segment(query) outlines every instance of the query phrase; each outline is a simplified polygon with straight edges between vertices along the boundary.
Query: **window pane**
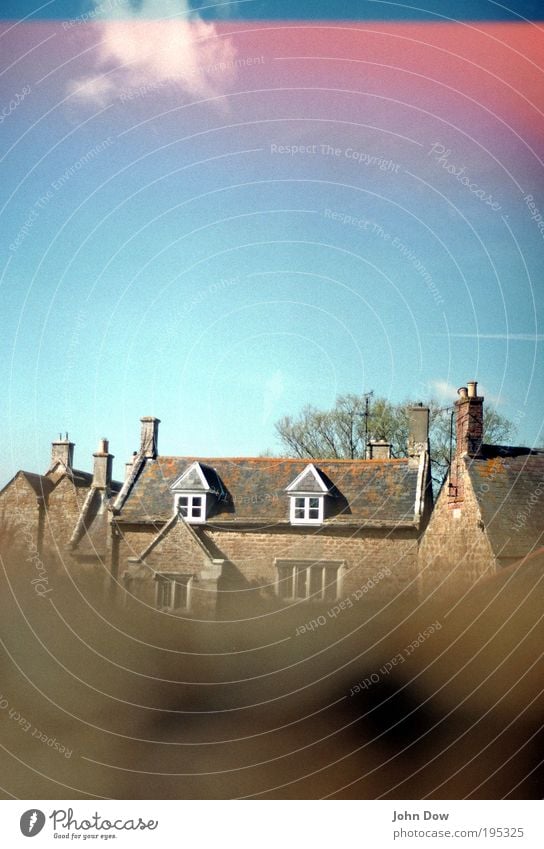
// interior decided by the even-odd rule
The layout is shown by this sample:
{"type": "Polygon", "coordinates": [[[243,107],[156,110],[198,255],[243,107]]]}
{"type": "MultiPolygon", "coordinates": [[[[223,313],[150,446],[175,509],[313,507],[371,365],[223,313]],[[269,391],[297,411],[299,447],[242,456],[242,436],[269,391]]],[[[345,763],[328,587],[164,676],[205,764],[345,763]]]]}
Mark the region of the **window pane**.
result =
{"type": "Polygon", "coordinates": [[[182,506],[187,506],[188,504],[188,497],[186,496],[180,496],[179,501],[179,505],[182,506]]]}
{"type": "Polygon", "coordinates": [[[324,598],[327,600],[333,600],[337,598],[338,594],[338,568],[334,567],[325,567],[325,579],[324,598]]]}
{"type": "Polygon", "coordinates": [[[202,507],[198,506],[197,507],[193,506],[192,511],[192,516],[196,518],[202,517],[201,516],[201,508],[202,507]]]}
{"type": "Polygon", "coordinates": [[[180,513],[182,517],[187,517],[188,513],[188,508],[189,507],[180,505],[179,510],[180,513]]]}
{"type": "Polygon", "coordinates": [[[308,499],[310,508],[319,508],[319,498],[313,497],[312,497],[308,499]]]}
{"type": "Polygon", "coordinates": [[[304,519],[305,515],[305,512],[303,508],[296,508],[295,510],[295,514],[294,514],[296,519],[304,519]]]}
{"type": "Polygon", "coordinates": [[[293,570],[291,566],[278,566],[278,593],[281,598],[293,598],[293,570]]]}
{"type": "Polygon", "coordinates": [[[162,579],[158,581],[157,588],[157,608],[164,608],[169,606],[171,585],[168,581],[162,579]]]}
{"type": "Polygon", "coordinates": [[[201,496],[193,496],[193,505],[196,506],[200,506],[202,502],[202,500],[201,496]]]}
{"type": "Polygon", "coordinates": [[[306,598],[307,594],[307,570],[306,566],[297,566],[296,569],[295,583],[296,589],[296,598],[306,598]]]}
{"type": "Polygon", "coordinates": [[[176,609],[187,608],[187,592],[188,578],[181,581],[176,579],[174,583],[173,600],[172,607],[176,609]]]}
{"type": "Polygon", "coordinates": [[[318,509],[310,508],[309,513],[309,518],[314,520],[318,520],[319,518],[319,511],[318,509]]]}
{"type": "Polygon", "coordinates": [[[295,504],[296,508],[304,508],[305,502],[305,498],[301,497],[297,497],[296,499],[295,497],[295,504]]]}
{"type": "Polygon", "coordinates": [[[310,570],[310,591],[309,593],[312,598],[318,599],[322,598],[323,567],[319,566],[312,566],[310,570]]]}

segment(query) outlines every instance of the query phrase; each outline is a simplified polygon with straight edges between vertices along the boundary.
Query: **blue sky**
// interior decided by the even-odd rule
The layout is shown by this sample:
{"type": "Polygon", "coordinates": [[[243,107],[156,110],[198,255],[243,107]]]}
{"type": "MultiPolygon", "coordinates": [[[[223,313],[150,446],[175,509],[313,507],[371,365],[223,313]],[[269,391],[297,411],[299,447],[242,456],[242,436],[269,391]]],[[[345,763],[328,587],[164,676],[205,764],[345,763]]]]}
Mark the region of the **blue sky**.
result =
{"type": "MultiPolygon", "coordinates": [[[[292,22],[272,20],[269,3],[247,3],[260,26],[243,20],[245,4],[229,5],[235,23],[194,20],[180,27],[174,0],[153,0],[136,12],[119,3],[115,22],[91,4],[53,3],[23,24],[3,23],[0,98],[1,215],[2,381],[5,388],[0,407],[7,449],[0,462],[0,484],[19,468],[46,470],[51,438],[67,430],[76,444],[76,465],[88,469],[99,437],[108,436],[120,476],[123,462],[137,446],[141,414],[161,417],[160,450],[167,454],[250,455],[276,449],[273,422],[309,403],[327,407],[339,393],[373,391],[394,401],[434,397],[451,404],[457,387],[473,378],[502,413],[519,422],[519,442],[542,444],[542,282],[544,194],[542,190],[543,39],[536,26],[480,23],[497,15],[498,4],[472,4],[474,23],[341,23],[356,4],[341,4],[336,19],[314,2],[314,20],[303,21],[309,5],[290,4],[292,22]],[[62,23],[94,9],[93,22],[62,23]]],[[[14,19],[32,11],[30,5],[12,3],[3,14],[14,19]]],[[[531,3],[514,7],[530,16],[531,3]]]]}

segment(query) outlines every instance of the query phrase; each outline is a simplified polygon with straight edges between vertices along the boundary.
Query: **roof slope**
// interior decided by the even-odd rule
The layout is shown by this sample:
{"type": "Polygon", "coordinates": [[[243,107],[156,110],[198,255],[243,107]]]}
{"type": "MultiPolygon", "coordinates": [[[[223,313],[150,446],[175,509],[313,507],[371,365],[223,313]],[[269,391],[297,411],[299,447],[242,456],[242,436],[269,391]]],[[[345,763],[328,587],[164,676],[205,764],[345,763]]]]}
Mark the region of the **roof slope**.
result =
{"type": "Polygon", "coordinates": [[[507,559],[520,558],[544,543],[544,451],[539,451],[501,446],[484,446],[484,458],[467,461],[468,472],[481,512],[490,543],[496,556],[507,559]]]}
{"type": "MultiPolygon", "coordinates": [[[[210,521],[220,523],[261,522],[265,523],[287,521],[289,497],[285,490],[309,464],[309,460],[273,458],[205,458],[164,456],[147,461],[125,502],[119,517],[122,522],[143,522],[166,521],[171,517],[173,509],[173,495],[169,487],[197,460],[202,464],[215,470],[225,491],[225,497],[216,503],[210,521]]],[[[397,460],[318,460],[312,461],[320,473],[334,484],[334,497],[330,498],[330,512],[325,524],[383,524],[414,523],[414,512],[419,468],[407,459],[397,460]]]]}

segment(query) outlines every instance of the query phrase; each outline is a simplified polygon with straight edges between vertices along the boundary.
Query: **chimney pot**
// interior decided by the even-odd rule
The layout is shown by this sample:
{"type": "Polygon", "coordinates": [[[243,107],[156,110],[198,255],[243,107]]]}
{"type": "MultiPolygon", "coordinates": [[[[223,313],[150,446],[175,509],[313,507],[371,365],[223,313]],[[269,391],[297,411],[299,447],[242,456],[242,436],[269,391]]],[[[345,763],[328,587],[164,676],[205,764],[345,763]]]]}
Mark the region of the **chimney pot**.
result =
{"type": "Polygon", "coordinates": [[[477,396],[477,381],[470,381],[466,387],[462,387],[458,391],[460,398],[455,402],[456,412],[456,456],[477,457],[480,453],[483,440],[483,397],[477,396]]]}

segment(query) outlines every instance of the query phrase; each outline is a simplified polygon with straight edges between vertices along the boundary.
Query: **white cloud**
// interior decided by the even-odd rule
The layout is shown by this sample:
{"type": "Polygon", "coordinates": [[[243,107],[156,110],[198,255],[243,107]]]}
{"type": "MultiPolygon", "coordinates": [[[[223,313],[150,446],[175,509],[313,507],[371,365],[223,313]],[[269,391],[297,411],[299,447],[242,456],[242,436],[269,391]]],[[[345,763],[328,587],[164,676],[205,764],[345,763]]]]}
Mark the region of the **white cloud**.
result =
{"type": "Polygon", "coordinates": [[[235,75],[235,51],[230,39],[218,37],[216,25],[204,21],[190,9],[187,0],[143,0],[136,11],[128,0],[118,0],[110,4],[95,2],[95,25],[100,35],[96,68],[89,75],[70,81],[69,92],[75,99],[102,107],[116,98],[121,92],[146,86],[151,87],[166,81],[177,85],[196,99],[212,98],[221,94],[235,75]]]}
{"type": "Polygon", "coordinates": [[[439,401],[445,401],[451,403],[457,398],[457,387],[445,380],[441,379],[437,379],[435,380],[430,380],[428,385],[434,393],[439,401]]]}
{"type": "MultiPolygon", "coordinates": [[[[452,405],[454,401],[458,399],[458,388],[467,384],[461,382],[458,387],[443,379],[433,379],[428,382],[428,386],[440,402],[445,402],[449,405],[452,405]]],[[[489,390],[484,384],[478,383],[478,395],[482,395],[488,401],[496,406],[506,403],[505,397],[497,395],[489,390]]]]}

